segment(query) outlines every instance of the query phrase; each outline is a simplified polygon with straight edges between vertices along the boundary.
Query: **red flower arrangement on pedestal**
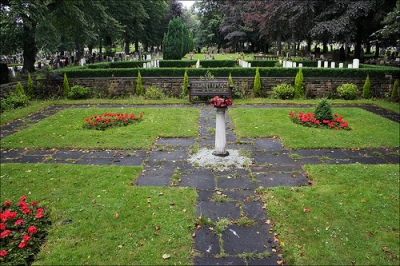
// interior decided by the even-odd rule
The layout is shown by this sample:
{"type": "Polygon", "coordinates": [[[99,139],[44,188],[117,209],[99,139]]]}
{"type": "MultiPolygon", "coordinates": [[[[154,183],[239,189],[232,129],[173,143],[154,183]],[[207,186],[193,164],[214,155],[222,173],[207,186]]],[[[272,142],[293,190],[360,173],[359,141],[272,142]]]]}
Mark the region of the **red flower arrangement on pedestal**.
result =
{"type": "Polygon", "coordinates": [[[216,96],[209,102],[216,107],[221,108],[225,108],[232,105],[232,100],[229,98],[225,98],[217,96],[216,96]]]}
{"type": "Polygon", "coordinates": [[[295,123],[310,127],[324,127],[337,130],[341,129],[346,130],[352,130],[349,126],[348,122],[344,121],[342,117],[337,114],[334,114],[334,118],[331,120],[324,120],[320,121],[320,120],[314,118],[314,113],[306,113],[300,112],[297,114],[290,111],[289,114],[291,120],[295,123]]]}
{"type": "Polygon", "coordinates": [[[6,200],[0,208],[0,262],[6,265],[28,265],[32,264],[34,257],[33,255],[37,253],[44,241],[47,234],[47,229],[51,224],[49,216],[43,208],[38,207],[38,203],[34,201],[29,204],[26,201],[26,196],[22,196],[17,204],[6,200]]]}

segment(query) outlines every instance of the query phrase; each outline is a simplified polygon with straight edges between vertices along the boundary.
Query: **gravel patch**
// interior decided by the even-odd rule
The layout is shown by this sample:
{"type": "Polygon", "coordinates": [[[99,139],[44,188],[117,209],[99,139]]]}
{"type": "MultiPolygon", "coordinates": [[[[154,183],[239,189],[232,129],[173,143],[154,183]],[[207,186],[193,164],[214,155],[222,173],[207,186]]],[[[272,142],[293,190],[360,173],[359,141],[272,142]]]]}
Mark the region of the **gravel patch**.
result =
{"type": "Polygon", "coordinates": [[[203,167],[210,168],[221,171],[228,170],[233,168],[237,168],[244,169],[247,165],[251,164],[251,159],[248,158],[239,154],[239,150],[235,150],[227,149],[229,155],[225,157],[216,156],[212,154],[214,150],[206,149],[201,149],[197,153],[193,155],[187,160],[197,167],[203,167]]]}

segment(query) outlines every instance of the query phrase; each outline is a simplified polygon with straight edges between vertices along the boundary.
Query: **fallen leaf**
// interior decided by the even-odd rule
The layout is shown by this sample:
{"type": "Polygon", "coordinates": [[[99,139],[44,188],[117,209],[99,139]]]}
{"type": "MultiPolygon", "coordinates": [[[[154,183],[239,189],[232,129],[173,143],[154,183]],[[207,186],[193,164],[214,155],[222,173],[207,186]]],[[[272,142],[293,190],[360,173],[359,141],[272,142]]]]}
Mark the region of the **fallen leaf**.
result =
{"type": "Polygon", "coordinates": [[[297,245],[297,248],[300,249],[303,247],[301,245],[297,245]]]}
{"type": "Polygon", "coordinates": [[[267,219],[266,224],[270,224],[271,222],[272,221],[268,220],[267,219]]]}
{"type": "Polygon", "coordinates": [[[118,218],[119,214],[118,216],[118,213],[114,213],[114,217],[117,218],[118,218]]]}
{"type": "Polygon", "coordinates": [[[364,203],[367,201],[364,199],[362,199],[361,202],[364,203]]]}
{"type": "Polygon", "coordinates": [[[171,257],[170,254],[163,254],[162,258],[165,259],[167,259],[171,257]]]}
{"type": "Polygon", "coordinates": [[[92,204],[95,204],[96,202],[96,200],[94,198],[92,201],[92,204]]]}
{"type": "Polygon", "coordinates": [[[307,230],[305,228],[301,228],[301,231],[305,232],[307,230]]]}
{"type": "Polygon", "coordinates": [[[175,202],[173,200],[171,203],[170,201],[170,205],[175,205],[175,202]]]}
{"type": "Polygon", "coordinates": [[[118,248],[122,248],[123,246],[122,245],[118,245],[118,248]]]}
{"type": "Polygon", "coordinates": [[[307,207],[302,210],[305,212],[310,212],[310,208],[308,207],[307,207]]]}
{"type": "Polygon", "coordinates": [[[284,265],[284,261],[282,260],[280,260],[276,262],[278,263],[276,264],[280,265],[284,265]]]}
{"type": "Polygon", "coordinates": [[[213,227],[209,227],[209,230],[212,231],[215,229],[213,227]]]}
{"type": "Polygon", "coordinates": [[[25,172],[29,173],[33,171],[32,170],[28,170],[25,172]]]}

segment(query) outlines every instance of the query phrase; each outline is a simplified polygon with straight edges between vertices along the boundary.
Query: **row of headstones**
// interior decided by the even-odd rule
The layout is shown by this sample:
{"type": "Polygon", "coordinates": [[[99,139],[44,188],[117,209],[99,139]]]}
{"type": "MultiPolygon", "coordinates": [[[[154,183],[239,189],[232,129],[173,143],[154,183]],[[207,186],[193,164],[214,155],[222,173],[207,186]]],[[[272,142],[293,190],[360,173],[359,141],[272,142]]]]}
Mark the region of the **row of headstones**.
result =
{"type": "Polygon", "coordinates": [[[143,63],[143,68],[159,68],[159,60],[152,60],[152,61],[145,63],[143,63]]]}
{"type": "MultiPolygon", "coordinates": [[[[288,68],[297,67],[297,63],[296,62],[281,60],[279,60],[280,64],[282,64],[282,66],[288,68]]],[[[359,59],[353,59],[353,63],[352,64],[348,64],[348,68],[359,68],[359,59]]],[[[324,61],[323,63],[323,67],[325,68],[329,68],[329,63],[328,61],[324,61]]],[[[317,67],[320,68],[322,67],[322,62],[323,61],[319,60],[317,62],[317,67]]],[[[330,68],[335,68],[336,66],[335,62],[331,62],[330,64],[330,68]]],[[[344,64],[343,63],[339,63],[339,68],[343,68],[344,66],[344,64]]],[[[303,67],[303,63],[299,63],[298,67],[303,67]]]]}
{"type": "Polygon", "coordinates": [[[247,62],[243,60],[239,59],[238,62],[239,66],[246,68],[250,68],[251,67],[251,63],[247,62]]]}

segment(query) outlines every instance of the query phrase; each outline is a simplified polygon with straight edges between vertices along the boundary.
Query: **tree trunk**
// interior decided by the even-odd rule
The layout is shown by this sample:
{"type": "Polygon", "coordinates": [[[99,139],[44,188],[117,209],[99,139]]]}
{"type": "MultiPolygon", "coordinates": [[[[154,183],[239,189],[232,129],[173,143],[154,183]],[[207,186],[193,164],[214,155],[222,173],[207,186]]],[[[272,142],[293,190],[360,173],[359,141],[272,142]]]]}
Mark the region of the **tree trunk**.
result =
{"type": "Polygon", "coordinates": [[[360,59],[361,57],[361,51],[362,35],[363,27],[362,25],[358,25],[356,32],[355,48],[354,53],[354,58],[360,59]]]}
{"type": "Polygon", "coordinates": [[[296,56],[296,43],[295,36],[295,32],[296,31],[292,30],[292,49],[293,47],[292,51],[292,55],[295,56],[296,56]]]}
{"type": "Polygon", "coordinates": [[[25,25],[23,27],[24,32],[23,47],[23,56],[24,60],[23,65],[23,71],[27,71],[31,73],[35,71],[35,65],[34,67],[36,54],[38,49],[37,50],[35,39],[36,25],[37,24],[32,22],[32,27],[29,27],[25,25]]]}
{"type": "Polygon", "coordinates": [[[125,54],[128,55],[129,55],[130,51],[130,41],[129,40],[125,40],[125,54]]]}
{"type": "Polygon", "coordinates": [[[379,45],[379,41],[377,41],[376,44],[375,54],[374,57],[378,58],[379,56],[379,50],[380,46],[379,45]]]}
{"type": "Polygon", "coordinates": [[[282,37],[280,33],[279,33],[277,37],[277,49],[279,53],[279,55],[282,55],[282,44],[281,46],[282,37]]]}

